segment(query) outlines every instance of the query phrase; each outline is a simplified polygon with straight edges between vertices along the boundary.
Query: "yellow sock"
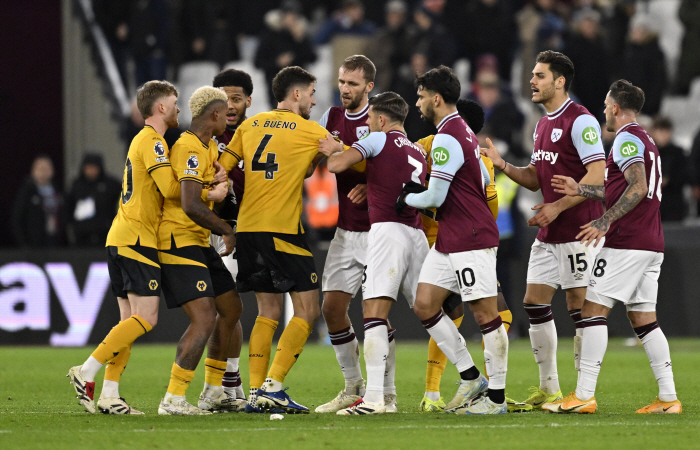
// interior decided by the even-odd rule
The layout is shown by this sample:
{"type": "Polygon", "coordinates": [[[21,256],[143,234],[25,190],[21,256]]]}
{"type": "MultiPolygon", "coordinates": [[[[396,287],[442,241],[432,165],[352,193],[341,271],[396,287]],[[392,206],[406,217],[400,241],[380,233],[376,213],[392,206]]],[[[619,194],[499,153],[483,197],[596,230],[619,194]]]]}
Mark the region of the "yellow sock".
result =
{"type": "Polygon", "coordinates": [[[222,379],[225,372],[226,371],[227,361],[221,361],[213,359],[207,358],[205,360],[205,383],[206,383],[212,386],[222,386],[222,379]]]}
{"type": "MultiPolygon", "coordinates": [[[[506,310],[498,313],[502,320],[506,333],[507,333],[511,325],[512,321],[512,314],[510,310],[506,310]]],[[[483,373],[486,378],[489,379],[487,372],[485,364],[483,373]]],[[[483,337],[482,338],[482,350],[485,349],[483,337]]]]}
{"type": "MultiPolygon", "coordinates": [[[[426,392],[439,392],[440,388],[441,378],[445,370],[448,359],[440,349],[433,338],[431,336],[429,344],[429,348],[428,361],[426,373],[426,392]]],[[[464,317],[463,315],[453,321],[459,329],[464,317]]]]}
{"type": "Polygon", "coordinates": [[[264,317],[258,316],[250,335],[249,344],[249,381],[251,389],[257,389],[261,387],[265,380],[268,371],[272,340],[278,324],[278,322],[264,317]]]}
{"type": "Polygon", "coordinates": [[[110,381],[119,382],[120,378],[124,371],[130,357],[132,344],[131,344],[123,350],[115,357],[111,360],[106,363],[104,379],[110,381]]]}
{"type": "Polygon", "coordinates": [[[312,330],[311,325],[303,319],[294,316],[290,321],[281,335],[276,353],[268,374],[268,378],[271,378],[277,381],[282,382],[291,368],[295,363],[303,350],[303,347],[309,336],[312,330]]]}
{"type": "Polygon", "coordinates": [[[103,364],[114,358],[123,350],[134,342],[139,337],[152,330],[151,325],[144,319],[133,314],[131,317],[121,322],[114,327],[92,354],[95,359],[103,364]]]}
{"type": "Polygon", "coordinates": [[[179,396],[185,396],[188,387],[195,375],[195,370],[187,370],[180,367],[175,363],[173,363],[170,380],[167,390],[168,393],[179,396]]]}

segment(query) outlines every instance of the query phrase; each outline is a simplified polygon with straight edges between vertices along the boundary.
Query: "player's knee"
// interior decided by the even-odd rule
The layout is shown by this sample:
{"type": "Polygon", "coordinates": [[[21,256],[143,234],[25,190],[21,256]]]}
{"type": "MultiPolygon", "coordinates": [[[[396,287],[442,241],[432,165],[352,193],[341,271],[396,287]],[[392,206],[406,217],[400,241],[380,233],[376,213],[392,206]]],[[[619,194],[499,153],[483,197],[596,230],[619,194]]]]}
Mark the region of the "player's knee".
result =
{"type": "Polygon", "coordinates": [[[153,328],[157,325],[158,319],[158,314],[156,313],[154,314],[148,314],[141,316],[141,317],[147,321],[149,325],[153,328]]]}
{"type": "Polygon", "coordinates": [[[416,301],[413,306],[413,310],[420,320],[426,320],[435,315],[440,310],[434,310],[429,303],[425,302],[416,301]]]}
{"type": "Polygon", "coordinates": [[[325,320],[329,324],[335,323],[341,321],[345,318],[346,312],[342,307],[335,302],[331,302],[324,300],[322,307],[322,313],[325,320]]]}

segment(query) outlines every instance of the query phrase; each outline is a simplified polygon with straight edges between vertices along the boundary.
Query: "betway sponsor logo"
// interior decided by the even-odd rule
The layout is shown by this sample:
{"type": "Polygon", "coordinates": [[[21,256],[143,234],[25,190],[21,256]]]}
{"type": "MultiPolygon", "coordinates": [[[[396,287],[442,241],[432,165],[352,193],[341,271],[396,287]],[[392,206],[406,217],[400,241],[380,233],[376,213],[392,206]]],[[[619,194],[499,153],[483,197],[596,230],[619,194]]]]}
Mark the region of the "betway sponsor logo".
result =
{"type": "Polygon", "coordinates": [[[552,152],[544,151],[540,149],[533,153],[533,159],[536,161],[548,161],[552,164],[555,163],[559,155],[558,153],[552,152]]]}

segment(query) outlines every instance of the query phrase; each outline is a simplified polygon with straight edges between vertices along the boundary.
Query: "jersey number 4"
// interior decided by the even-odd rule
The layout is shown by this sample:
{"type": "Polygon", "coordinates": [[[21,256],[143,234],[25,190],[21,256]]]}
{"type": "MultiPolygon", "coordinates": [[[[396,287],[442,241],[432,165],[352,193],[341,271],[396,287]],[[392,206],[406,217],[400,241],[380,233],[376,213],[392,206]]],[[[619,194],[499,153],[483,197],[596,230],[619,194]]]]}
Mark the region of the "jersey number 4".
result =
{"type": "Polygon", "coordinates": [[[279,170],[279,164],[275,162],[276,157],[276,153],[267,153],[266,161],[262,162],[262,156],[273,135],[269,134],[264,135],[264,136],[256,150],[251,167],[251,171],[255,172],[260,171],[265,172],[265,180],[274,180],[274,173],[279,170]]]}

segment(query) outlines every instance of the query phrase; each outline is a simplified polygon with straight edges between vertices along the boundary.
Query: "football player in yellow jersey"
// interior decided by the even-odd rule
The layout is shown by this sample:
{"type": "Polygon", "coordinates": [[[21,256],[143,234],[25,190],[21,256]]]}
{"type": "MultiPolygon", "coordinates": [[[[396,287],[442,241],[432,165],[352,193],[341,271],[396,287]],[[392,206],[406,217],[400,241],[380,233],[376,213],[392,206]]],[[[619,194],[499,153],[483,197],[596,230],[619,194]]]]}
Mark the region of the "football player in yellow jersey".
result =
{"type": "MultiPolygon", "coordinates": [[[[156,233],[164,197],[171,198],[180,196],[180,188],[174,177],[169,158],[169,151],[163,135],[167,129],[178,126],[177,89],[166,81],[149,81],[137,91],[137,106],[145,122],[145,128],[132,140],[126,161],[121,199],[118,212],[107,237],[108,265],[112,289],[119,302],[121,322],[114,327],[83,365],[71,368],[68,375],[81,403],[88,412],[95,413],[94,397],[95,375],[105,363],[110,362],[105,371],[105,380],[100,398],[97,405],[101,412],[109,414],[143,414],[128,405],[118,392],[119,380],[129,358],[133,341],[156,326],[161,285],[161,276],[156,247],[156,233]]],[[[221,200],[227,191],[223,186],[215,191],[207,192],[213,200],[221,200]]]]}
{"type": "Polygon", "coordinates": [[[191,323],[178,343],[176,358],[165,397],[160,403],[158,413],[162,415],[194,415],[211,414],[210,410],[220,409],[222,399],[226,399],[221,383],[226,367],[226,357],[232,333],[242,311],[242,303],[235,290],[235,282],[220,257],[232,253],[236,240],[233,228],[212,212],[213,202],[201,203],[200,197],[204,186],[212,182],[216,171],[214,165],[218,157],[218,148],[212,137],[223,133],[226,125],[227,97],[223,90],[206,86],[196,90],[188,102],[193,116],[189,129],[178,139],[171,152],[172,167],[181,185],[181,198],[166,199],[163,206],[163,216],[158,232],[158,256],[162,269],[163,291],[168,308],[182,307],[190,319],[191,323]],[[185,395],[208,340],[208,354],[205,360],[205,397],[199,399],[205,409],[197,408],[186,401],[185,395]],[[220,256],[209,243],[210,232],[222,235],[226,248],[220,256]]]}
{"type": "Polygon", "coordinates": [[[320,313],[318,289],[319,285],[312,254],[308,246],[301,222],[303,180],[322,156],[318,151],[319,139],[326,137],[327,131],[317,123],[309,121],[311,108],[316,104],[314,97],[316,77],[299,67],[293,66],[282,69],[274,78],[272,88],[278,104],[277,109],[251,117],[240,126],[219,161],[227,171],[243,159],[245,171],[245,192],[241,201],[237,227],[237,250],[239,265],[237,280],[240,292],[255,291],[257,300],[258,316],[249,340],[251,396],[246,410],[281,409],[290,413],[308,413],[309,409],[295,402],[281,389],[284,378],[296,361],[320,313]],[[294,309],[294,315],[280,337],[275,357],[268,371],[268,367],[272,338],[282,311],[282,299],[279,293],[290,292],[294,309]]]}
{"type": "MultiPolygon", "coordinates": [[[[435,412],[443,411],[446,405],[440,394],[440,382],[446,366],[447,358],[437,345],[432,337],[429,343],[429,351],[426,375],[426,391],[420,405],[420,411],[435,412]]],[[[482,129],[484,121],[484,112],[480,105],[474,101],[460,99],[456,105],[459,114],[476,134],[482,129]]],[[[459,328],[464,316],[464,306],[459,294],[452,294],[444,301],[443,310],[455,323],[459,328]]],[[[494,171],[493,164],[489,158],[482,156],[482,160],[490,175],[490,183],[486,188],[486,196],[489,207],[495,219],[498,214],[498,201],[494,179],[494,171]]],[[[422,217],[423,226],[431,248],[436,240],[438,229],[438,222],[434,220],[435,210],[424,210],[422,217]]],[[[498,309],[507,331],[512,321],[512,315],[505,301],[500,285],[498,285],[498,309]]],[[[429,155],[432,148],[433,134],[418,141],[429,155]]],[[[517,409],[513,401],[508,399],[508,405],[511,410],[517,409]]],[[[428,158],[429,172],[432,161],[428,158]]],[[[527,408],[524,404],[520,408],[527,408]]]]}

